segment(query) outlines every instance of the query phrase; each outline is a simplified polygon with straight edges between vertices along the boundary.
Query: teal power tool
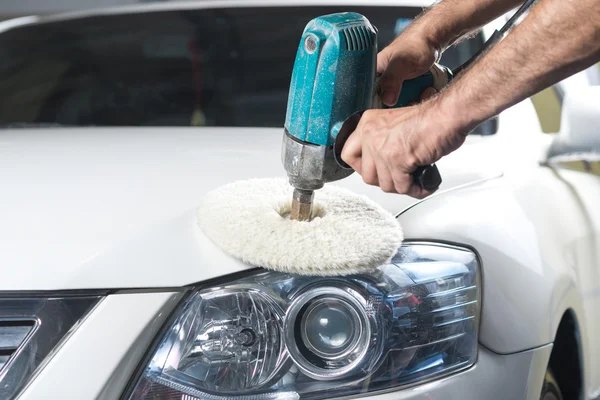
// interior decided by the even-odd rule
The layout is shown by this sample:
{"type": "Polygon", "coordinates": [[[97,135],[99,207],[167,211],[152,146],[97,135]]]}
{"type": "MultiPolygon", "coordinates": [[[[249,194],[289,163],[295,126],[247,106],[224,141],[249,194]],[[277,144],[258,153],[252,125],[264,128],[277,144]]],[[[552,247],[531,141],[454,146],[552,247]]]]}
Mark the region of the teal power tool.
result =
{"type": "MultiPolygon", "coordinates": [[[[282,148],[282,161],[294,191],[290,218],[298,220],[311,220],[314,191],[323,187],[324,183],[342,179],[355,172],[339,158],[343,145],[358,123],[361,113],[369,109],[381,106],[377,92],[376,62],[377,50],[377,31],[365,17],[356,13],[349,12],[321,16],[309,22],[304,31],[297,52],[290,87],[282,148]]],[[[447,84],[452,74],[447,68],[436,65],[427,74],[404,82],[396,107],[402,107],[419,100],[422,92],[429,87],[440,89],[447,84]]],[[[435,165],[419,167],[413,174],[417,183],[428,190],[434,190],[441,184],[441,177],[435,165]]]]}

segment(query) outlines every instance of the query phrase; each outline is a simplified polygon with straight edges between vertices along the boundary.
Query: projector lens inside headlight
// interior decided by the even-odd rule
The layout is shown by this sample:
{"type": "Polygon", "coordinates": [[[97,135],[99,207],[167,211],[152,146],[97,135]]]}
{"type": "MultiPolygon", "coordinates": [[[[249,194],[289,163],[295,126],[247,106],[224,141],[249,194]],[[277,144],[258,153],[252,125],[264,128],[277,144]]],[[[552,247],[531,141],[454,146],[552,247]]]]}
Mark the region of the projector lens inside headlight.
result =
{"type": "Polygon", "coordinates": [[[377,321],[370,321],[365,309],[366,299],[357,291],[348,286],[348,282],[340,280],[322,280],[316,286],[303,289],[293,299],[286,313],[284,325],[287,347],[293,361],[303,373],[317,380],[330,380],[349,374],[366,362],[373,360],[366,357],[370,342],[378,336],[376,331],[377,321]]]}
{"type": "Polygon", "coordinates": [[[220,286],[199,288],[190,294],[170,322],[129,393],[130,399],[243,400],[323,399],[375,392],[445,375],[472,366],[476,359],[480,301],[479,267],[476,255],[468,249],[432,243],[409,243],[401,246],[393,260],[372,273],[341,278],[306,277],[261,270],[252,271],[245,277],[220,286]]]}
{"type": "Polygon", "coordinates": [[[346,303],[338,301],[334,300],[322,300],[315,305],[311,305],[304,313],[301,324],[301,334],[302,340],[308,350],[321,357],[328,359],[334,359],[352,349],[360,336],[360,322],[358,313],[346,303]]]}

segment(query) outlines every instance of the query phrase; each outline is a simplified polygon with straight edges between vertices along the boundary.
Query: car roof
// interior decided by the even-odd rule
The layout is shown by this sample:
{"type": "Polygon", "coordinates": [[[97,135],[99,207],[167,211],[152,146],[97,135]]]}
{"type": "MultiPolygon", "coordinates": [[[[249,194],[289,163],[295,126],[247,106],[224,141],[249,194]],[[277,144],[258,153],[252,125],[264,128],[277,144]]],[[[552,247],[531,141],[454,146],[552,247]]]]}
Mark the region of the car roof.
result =
{"type": "Polygon", "coordinates": [[[149,3],[143,3],[130,5],[103,7],[43,15],[33,15],[0,21],[0,33],[15,28],[28,25],[57,22],[67,20],[97,16],[141,13],[148,12],[156,12],[178,10],[249,7],[284,7],[337,6],[343,5],[348,6],[364,6],[375,7],[379,6],[398,7],[427,7],[433,4],[435,0],[303,0],[180,0],[174,1],[165,0],[149,3]]]}

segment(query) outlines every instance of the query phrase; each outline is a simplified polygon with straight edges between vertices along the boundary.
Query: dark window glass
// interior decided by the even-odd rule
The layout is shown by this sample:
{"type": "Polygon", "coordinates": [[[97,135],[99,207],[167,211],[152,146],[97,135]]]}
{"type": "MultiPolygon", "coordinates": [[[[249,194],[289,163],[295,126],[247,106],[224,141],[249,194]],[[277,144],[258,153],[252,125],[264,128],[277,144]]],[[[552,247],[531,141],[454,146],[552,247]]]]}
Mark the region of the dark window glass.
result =
{"type": "MultiPolygon", "coordinates": [[[[315,16],[342,11],[355,11],[367,16],[379,31],[379,48],[386,45],[422,10],[418,8],[388,7],[318,7],[239,8],[199,10],[186,10],[98,16],[19,27],[0,34],[0,125],[29,124],[58,124],[82,126],[188,126],[195,120],[209,126],[246,126],[281,127],[284,121],[290,77],[299,40],[306,23],[315,16]]],[[[477,37],[445,52],[442,63],[453,68],[467,60],[481,44],[481,38],[477,37]]]]}

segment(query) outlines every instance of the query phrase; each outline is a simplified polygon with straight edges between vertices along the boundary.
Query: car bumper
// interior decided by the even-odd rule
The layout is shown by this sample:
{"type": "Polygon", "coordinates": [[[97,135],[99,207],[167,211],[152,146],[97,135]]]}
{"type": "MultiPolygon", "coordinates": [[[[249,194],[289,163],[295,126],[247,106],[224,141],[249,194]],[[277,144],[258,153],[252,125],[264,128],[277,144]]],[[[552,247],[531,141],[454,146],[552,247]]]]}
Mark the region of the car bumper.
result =
{"type": "MultiPolygon", "coordinates": [[[[102,300],[71,335],[65,339],[45,366],[31,381],[21,394],[19,400],[42,399],[114,399],[119,398],[155,336],[182,296],[181,292],[129,293],[113,294],[102,300]]],[[[372,400],[432,400],[437,399],[452,400],[456,399],[467,400],[473,399],[500,400],[511,399],[538,400],[552,345],[548,345],[527,351],[508,355],[498,355],[480,346],[478,361],[473,367],[459,373],[427,383],[373,396],[357,397],[372,400]]]]}
{"type": "Polygon", "coordinates": [[[480,346],[478,361],[473,367],[463,372],[424,384],[414,386],[410,388],[375,396],[363,397],[369,400],[483,400],[539,400],[543,381],[551,351],[552,344],[527,351],[508,355],[498,355],[480,346]]]}

